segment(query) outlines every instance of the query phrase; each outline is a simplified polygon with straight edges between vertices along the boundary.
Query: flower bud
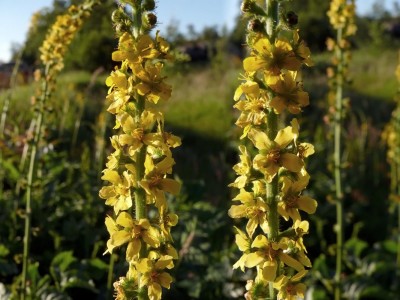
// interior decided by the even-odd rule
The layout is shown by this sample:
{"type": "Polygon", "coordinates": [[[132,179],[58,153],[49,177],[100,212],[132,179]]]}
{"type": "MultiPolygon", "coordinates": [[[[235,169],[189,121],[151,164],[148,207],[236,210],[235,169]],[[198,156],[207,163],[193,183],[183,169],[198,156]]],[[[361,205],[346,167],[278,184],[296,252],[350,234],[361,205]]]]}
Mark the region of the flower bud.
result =
{"type": "Polygon", "coordinates": [[[111,17],[113,23],[118,23],[122,22],[122,21],[124,18],[124,13],[121,9],[117,9],[113,11],[111,17]]]}
{"type": "Polygon", "coordinates": [[[292,27],[298,24],[298,17],[296,13],[292,11],[289,11],[286,15],[286,21],[289,26],[292,27]]]}
{"type": "Polygon", "coordinates": [[[265,23],[258,19],[253,19],[249,21],[248,25],[248,29],[249,31],[258,33],[265,32],[265,23]]]}
{"type": "Polygon", "coordinates": [[[149,29],[153,28],[156,24],[157,22],[157,18],[155,14],[150,12],[145,12],[147,13],[143,14],[142,19],[144,26],[149,29]]]}
{"type": "Polygon", "coordinates": [[[247,13],[262,16],[266,16],[266,14],[263,8],[262,8],[255,3],[254,0],[244,0],[241,5],[241,9],[243,13],[247,13]]]}
{"type": "Polygon", "coordinates": [[[143,4],[142,5],[143,9],[147,11],[153,11],[155,8],[155,1],[153,0],[144,0],[143,4]]]}

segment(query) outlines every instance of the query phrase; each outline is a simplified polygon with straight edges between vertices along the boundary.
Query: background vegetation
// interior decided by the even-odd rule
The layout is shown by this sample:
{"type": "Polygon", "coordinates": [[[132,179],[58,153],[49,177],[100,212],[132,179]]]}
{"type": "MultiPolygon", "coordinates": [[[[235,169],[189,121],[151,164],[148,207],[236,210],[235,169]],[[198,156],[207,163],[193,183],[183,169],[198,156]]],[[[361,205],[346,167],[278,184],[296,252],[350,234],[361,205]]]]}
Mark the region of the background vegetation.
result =
{"type": "MultiPolygon", "coordinates": [[[[111,53],[116,44],[109,15],[114,6],[113,1],[106,1],[96,11],[76,38],[66,59],[66,70],[60,79],[46,117],[46,141],[41,147],[33,209],[32,265],[29,271],[30,289],[36,299],[110,299],[110,287],[108,283],[110,257],[102,255],[107,237],[104,221],[106,214],[112,213],[98,197],[104,160],[110,149],[108,138],[113,125],[104,109],[104,100],[107,90],[103,80],[112,68],[111,53]]],[[[239,80],[245,23],[239,16],[232,32],[205,27],[203,31],[184,34],[172,23],[169,27],[166,36],[176,48],[184,50],[195,42],[208,46],[207,60],[199,62],[181,62],[168,67],[169,82],[173,87],[173,98],[165,106],[166,123],[171,131],[183,138],[183,145],[174,152],[177,175],[183,183],[182,195],[169,199],[171,209],[179,214],[180,220],[173,233],[180,256],[175,272],[176,282],[165,295],[165,299],[230,299],[242,297],[246,275],[231,269],[239,254],[233,240],[233,221],[227,214],[232,193],[227,186],[233,179],[232,166],[236,163],[238,134],[234,124],[233,94],[239,80]]],[[[399,24],[400,10],[396,6],[389,13],[377,2],[373,15],[358,18],[358,33],[352,42],[355,49],[351,66],[352,84],[347,89],[349,111],[346,116],[343,154],[347,162],[344,173],[345,211],[345,268],[343,274],[347,299],[393,299],[400,294],[399,271],[396,266],[397,237],[395,207],[389,200],[389,168],[386,162],[386,147],[381,140],[382,130],[390,118],[397,88],[394,74],[400,42],[392,24],[399,24]]],[[[334,272],[335,237],[333,226],[335,222],[334,204],[329,201],[333,190],[330,125],[326,95],[327,85],[326,71],[330,58],[325,51],[325,39],[332,34],[326,15],[329,1],[293,1],[293,10],[298,12],[301,32],[314,54],[315,66],[303,73],[305,89],[310,92],[311,104],[300,119],[305,139],[316,146],[316,154],[307,161],[312,181],[309,186],[310,194],[320,203],[317,212],[311,219],[310,234],[304,239],[314,266],[307,279],[309,296],[313,295],[315,299],[330,299],[331,282],[334,272]]],[[[23,202],[26,166],[23,152],[30,140],[31,98],[36,88],[34,82],[17,88],[14,92],[7,120],[5,136],[1,141],[0,208],[0,299],[6,298],[17,288],[21,266],[24,207],[23,202]]],[[[28,35],[22,60],[34,66],[38,60],[37,50],[56,15],[64,11],[71,1],[56,0],[51,8],[41,11],[36,34],[28,35]]],[[[124,272],[124,259],[117,259],[112,274],[115,279],[124,272]]],[[[0,92],[1,100],[7,95],[5,90],[0,92]]]]}

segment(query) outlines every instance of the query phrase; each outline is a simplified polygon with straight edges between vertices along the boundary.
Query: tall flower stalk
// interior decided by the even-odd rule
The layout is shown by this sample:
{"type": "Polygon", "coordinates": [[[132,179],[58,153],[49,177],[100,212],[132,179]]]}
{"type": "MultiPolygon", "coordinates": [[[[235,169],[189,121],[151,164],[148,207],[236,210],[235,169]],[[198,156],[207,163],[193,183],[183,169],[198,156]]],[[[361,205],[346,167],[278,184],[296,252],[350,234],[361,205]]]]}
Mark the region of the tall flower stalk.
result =
{"type": "Polygon", "coordinates": [[[41,81],[41,86],[40,97],[36,101],[36,105],[35,126],[30,151],[29,165],[27,177],[26,203],[25,214],[24,240],[23,259],[22,282],[22,289],[21,298],[25,299],[27,293],[26,289],[27,281],[27,273],[29,265],[29,256],[31,229],[32,209],[32,189],[35,176],[35,170],[39,145],[40,143],[47,102],[50,97],[51,91],[54,87],[57,76],[64,66],[63,62],[64,56],[75,34],[80,28],[85,20],[90,14],[92,7],[98,1],[94,0],[90,0],[79,6],[72,5],[65,14],[58,17],[50,29],[40,49],[41,54],[40,58],[44,68],[43,75],[38,70],[36,73],[36,79],[41,81]]]}
{"type": "MultiPolygon", "coordinates": [[[[388,147],[387,160],[390,166],[390,181],[391,179],[390,199],[394,205],[395,209],[397,213],[397,256],[396,260],[398,273],[397,275],[398,281],[400,278],[400,51],[399,53],[399,63],[396,70],[396,75],[398,83],[398,90],[397,95],[395,99],[396,103],[396,107],[392,114],[391,121],[387,124],[383,133],[383,138],[386,142],[388,147]]],[[[396,283],[400,286],[400,281],[396,283]]]]}
{"type": "Polygon", "coordinates": [[[148,34],[158,20],[154,14],[155,4],[154,0],[123,0],[123,6],[114,11],[112,17],[119,40],[118,49],[112,53],[112,59],[120,64],[105,81],[109,89],[107,100],[109,104],[107,111],[115,116],[115,124],[116,134],[110,138],[114,151],[108,158],[102,179],[109,183],[99,191],[99,196],[106,200],[106,205],[112,206],[115,216],[107,216],[105,222],[110,238],[107,243],[107,252],[112,253],[116,247],[126,246],[126,258],[128,269],[126,276],[120,278],[114,284],[116,299],[161,299],[163,287],[168,289],[173,280],[168,270],[173,268],[178,255],[172,244],[171,228],[177,224],[178,216],[168,211],[166,193],[175,195],[179,193],[180,183],[170,177],[174,163],[171,150],[181,144],[180,139],[164,130],[164,117],[156,105],[169,99],[171,95],[171,87],[165,83],[162,74],[165,60],[170,59],[168,43],[157,33],[154,38],[148,34]]]}
{"type": "Polygon", "coordinates": [[[235,107],[240,110],[240,115],[236,123],[243,131],[241,138],[248,144],[239,146],[240,162],[233,167],[238,177],[230,186],[240,189],[228,213],[233,218],[246,218],[247,223],[244,231],[236,227],[236,243],[243,254],[233,267],[243,271],[247,268],[255,268],[257,276],[246,285],[246,299],[295,299],[295,297],[304,297],[305,285],[300,282],[312,264],[306,255],[306,249],[303,243],[303,235],[308,233],[309,223],[303,219],[300,211],[310,214],[315,212],[317,205],[316,201],[303,193],[308,184],[310,177],[306,171],[304,159],[314,153],[313,145],[299,142],[299,124],[296,118],[292,118],[288,126],[283,125],[290,115],[298,115],[309,103],[309,95],[303,89],[299,74],[302,65],[311,66],[310,51],[299,37],[296,14],[292,12],[287,13],[278,0],[257,1],[253,0],[243,0],[242,11],[250,18],[248,28],[247,43],[251,51],[243,63],[244,70],[243,81],[234,93],[235,107]]]}
{"type": "Polygon", "coordinates": [[[333,160],[335,187],[336,219],[337,217],[336,230],[336,268],[334,280],[335,284],[334,292],[336,300],[341,299],[341,280],[343,253],[343,237],[344,223],[343,200],[342,177],[342,164],[341,149],[343,110],[344,103],[343,94],[344,86],[348,79],[348,66],[350,58],[350,45],[348,38],[356,33],[355,18],[355,0],[332,0],[328,14],[332,27],[336,30],[336,40],[332,39],[327,40],[328,50],[333,51],[333,67],[328,69],[328,75],[330,78],[330,87],[329,98],[333,113],[334,149],[333,160]]]}

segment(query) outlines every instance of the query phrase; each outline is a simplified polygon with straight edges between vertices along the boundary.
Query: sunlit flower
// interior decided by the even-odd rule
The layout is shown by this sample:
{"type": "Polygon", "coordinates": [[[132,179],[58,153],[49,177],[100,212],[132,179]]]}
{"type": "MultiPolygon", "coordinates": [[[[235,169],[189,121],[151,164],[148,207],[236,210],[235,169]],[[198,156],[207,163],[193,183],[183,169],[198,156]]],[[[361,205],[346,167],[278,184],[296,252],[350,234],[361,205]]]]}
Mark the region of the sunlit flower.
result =
{"type": "Polygon", "coordinates": [[[250,238],[254,233],[257,227],[260,226],[265,233],[268,233],[268,225],[266,217],[267,211],[267,206],[263,200],[258,197],[254,197],[253,193],[248,192],[243,189],[240,192],[233,200],[238,200],[243,204],[237,205],[232,205],[228,212],[229,216],[232,218],[241,218],[246,217],[248,220],[246,228],[248,235],[249,233],[250,238]]]}
{"type": "Polygon", "coordinates": [[[303,91],[301,84],[295,81],[295,73],[289,72],[284,73],[279,76],[269,76],[266,81],[269,86],[273,91],[275,95],[269,104],[272,107],[279,113],[286,109],[293,114],[297,114],[301,112],[303,107],[309,105],[309,98],[308,93],[303,91]]]}
{"type": "Polygon", "coordinates": [[[286,40],[277,38],[273,46],[267,38],[260,38],[253,46],[253,51],[251,56],[245,59],[243,63],[244,69],[248,72],[252,72],[260,70],[264,70],[264,71],[274,75],[277,75],[281,73],[281,69],[285,69],[295,71],[299,69],[301,65],[301,60],[298,59],[293,51],[292,46],[286,40]]]}
{"type": "Polygon", "coordinates": [[[143,187],[146,192],[156,204],[160,211],[164,211],[166,207],[165,191],[176,196],[180,190],[180,183],[174,179],[165,177],[166,174],[171,173],[172,165],[176,162],[170,157],[165,157],[162,161],[154,165],[152,159],[146,159],[146,174],[144,179],[139,182],[141,187],[143,187]]]}
{"type": "Polygon", "coordinates": [[[277,173],[280,167],[283,167],[292,172],[299,172],[303,166],[303,161],[295,154],[285,151],[285,149],[289,144],[293,142],[294,135],[290,126],[289,126],[281,130],[279,130],[274,140],[272,141],[268,138],[267,134],[261,131],[253,129],[248,134],[250,140],[252,141],[256,148],[260,150],[260,154],[256,155],[253,161],[253,165],[256,170],[260,170],[266,177],[267,181],[271,182],[273,178],[277,173]]]}
{"type": "Polygon", "coordinates": [[[169,274],[163,270],[167,269],[171,269],[173,267],[172,256],[164,256],[155,261],[151,260],[147,258],[142,259],[136,266],[137,270],[142,274],[139,287],[147,286],[148,291],[148,295],[150,300],[157,300],[161,299],[162,287],[169,289],[170,285],[173,280],[170,274],[169,274]]]}
{"type": "Polygon", "coordinates": [[[274,281],[276,277],[279,261],[284,263],[284,264],[293,268],[298,271],[300,271],[304,269],[303,265],[298,261],[291,257],[283,251],[288,247],[282,243],[269,242],[267,238],[263,235],[258,235],[251,244],[251,249],[256,248],[257,250],[248,254],[246,258],[245,265],[246,267],[251,268],[259,265],[261,271],[260,276],[266,281],[274,281]]]}
{"type": "Polygon", "coordinates": [[[292,300],[303,299],[306,288],[304,284],[298,282],[307,274],[307,270],[303,270],[291,277],[288,277],[284,275],[279,276],[275,281],[273,285],[275,289],[279,290],[278,295],[278,300],[292,300]]]}
{"type": "Polygon", "coordinates": [[[305,189],[308,184],[309,180],[309,175],[307,174],[301,177],[297,181],[293,181],[287,177],[282,178],[283,183],[281,191],[281,200],[278,204],[278,211],[287,221],[290,217],[293,221],[301,220],[299,210],[303,210],[309,214],[315,213],[317,205],[316,201],[310,197],[305,195],[301,195],[301,192],[305,189]]]}
{"type": "MultiPolygon", "coordinates": [[[[120,246],[126,243],[128,243],[126,255],[128,261],[132,260],[135,256],[139,254],[143,241],[155,249],[160,244],[157,230],[153,227],[152,227],[147,219],[134,220],[127,212],[121,212],[118,216],[116,220],[116,224],[123,227],[122,229],[113,233],[111,236],[111,242],[112,248],[120,246]]],[[[109,253],[113,249],[108,249],[109,253]]]]}

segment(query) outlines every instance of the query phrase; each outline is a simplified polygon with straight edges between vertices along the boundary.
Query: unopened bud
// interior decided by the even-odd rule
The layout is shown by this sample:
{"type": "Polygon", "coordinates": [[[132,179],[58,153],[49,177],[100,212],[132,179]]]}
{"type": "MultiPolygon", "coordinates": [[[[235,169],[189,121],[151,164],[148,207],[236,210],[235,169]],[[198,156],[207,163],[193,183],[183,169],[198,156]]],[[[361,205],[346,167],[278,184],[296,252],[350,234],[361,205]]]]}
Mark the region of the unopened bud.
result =
{"type": "Polygon", "coordinates": [[[297,25],[298,23],[298,17],[296,13],[292,11],[289,11],[286,15],[286,20],[287,24],[291,27],[297,25]]]}
{"type": "Polygon", "coordinates": [[[266,14],[263,8],[262,8],[253,1],[255,0],[243,0],[242,4],[241,5],[241,9],[243,13],[247,13],[256,15],[261,16],[266,16],[266,14]]]}
{"type": "Polygon", "coordinates": [[[124,18],[124,13],[121,9],[117,9],[112,12],[111,18],[114,23],[120,23],[124,18]]]}
{"type": "Polygon", "coordinates": [[[147,11],[152,11],[154,10],[156,5],[155,6],[155,1],[153,0],[144,0],[143,4],[142,5],[143,9],[147,11]]]}
{"type": "Polygon", "coordinates": [[[266,31],[265,30],[265,23],[258,19],[253,19],[249,21],[248,25],[248,29],[249,31],[258,33],[266,31]]]}
{"type": "Polygon", "coordinates": [[[144,14],[142,18],[143,23],[150,29],[154,27],[156,25],[157,21],[157,17],[154,13],[148,12],[144,14]]]}

